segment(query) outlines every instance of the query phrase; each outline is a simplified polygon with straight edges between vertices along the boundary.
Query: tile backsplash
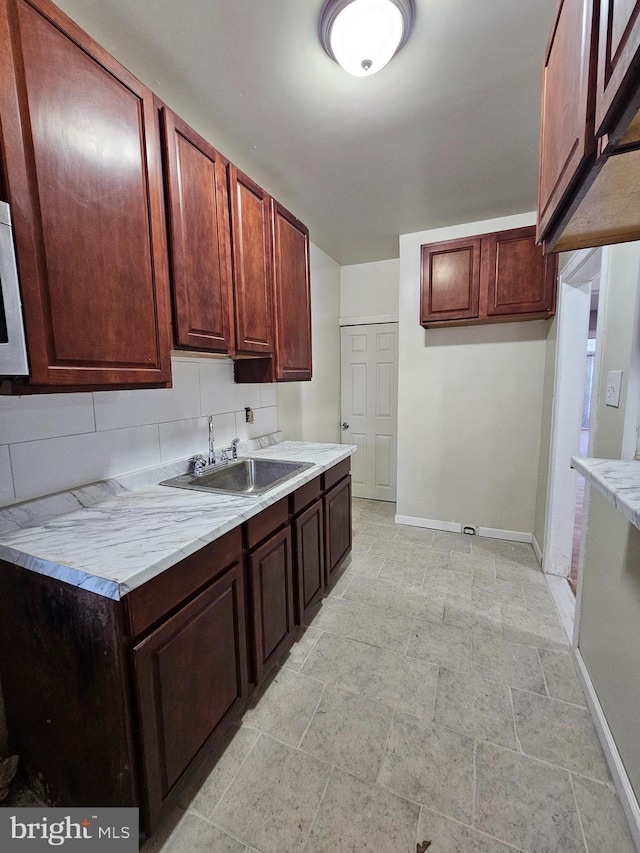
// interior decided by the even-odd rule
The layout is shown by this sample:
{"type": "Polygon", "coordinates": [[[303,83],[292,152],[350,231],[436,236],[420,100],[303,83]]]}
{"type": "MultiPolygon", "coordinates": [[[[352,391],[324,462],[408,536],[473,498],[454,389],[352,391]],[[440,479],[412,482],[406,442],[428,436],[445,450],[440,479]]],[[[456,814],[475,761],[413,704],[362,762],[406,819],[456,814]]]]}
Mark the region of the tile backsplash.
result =
{"type": "Polygon", "coordinates": [[[243,440],[278,431],[275,385],[235,385],[232,360],[173,356],[173,388],[166,389],[39,395],[19,397],[0,397],[0,507],[166,462],[183,459],[196,453],[205,453],[208,445],[208,415],[214,415],[215,445],[218,451],[236,436],[243,440]],[[245,406],[254,409],[254,423],[245,423],[245,406]]]}

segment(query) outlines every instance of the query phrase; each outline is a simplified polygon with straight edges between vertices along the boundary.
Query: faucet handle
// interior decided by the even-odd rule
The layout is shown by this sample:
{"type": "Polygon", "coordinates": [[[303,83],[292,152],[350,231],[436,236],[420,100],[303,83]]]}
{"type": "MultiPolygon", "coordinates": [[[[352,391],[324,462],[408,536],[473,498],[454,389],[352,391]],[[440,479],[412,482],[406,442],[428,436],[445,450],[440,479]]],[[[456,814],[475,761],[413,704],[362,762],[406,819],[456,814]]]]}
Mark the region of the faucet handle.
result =
{"type": "Polygon", "coordinates": [[[190,459],[192,470],[195,476],[200,476],[203,470],[203,469],[207,467],[207,463],[202,455],[196,455],[190,459]]]}

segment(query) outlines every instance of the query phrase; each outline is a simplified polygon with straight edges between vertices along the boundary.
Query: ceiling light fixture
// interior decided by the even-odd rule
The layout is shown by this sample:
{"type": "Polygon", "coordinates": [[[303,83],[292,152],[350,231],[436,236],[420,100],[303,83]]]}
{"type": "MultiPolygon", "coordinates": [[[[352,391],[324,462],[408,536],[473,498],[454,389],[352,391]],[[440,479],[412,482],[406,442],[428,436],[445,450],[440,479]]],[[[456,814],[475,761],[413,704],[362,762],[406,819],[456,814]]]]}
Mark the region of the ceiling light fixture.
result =
{"type": "Polygon", "coordinates": [[[415,17],[415,0],[327,0],[322,11],[320,21],[320,37],[326,52],[353,76],[370,76],[383,68],[407,40],[415,17]]]}

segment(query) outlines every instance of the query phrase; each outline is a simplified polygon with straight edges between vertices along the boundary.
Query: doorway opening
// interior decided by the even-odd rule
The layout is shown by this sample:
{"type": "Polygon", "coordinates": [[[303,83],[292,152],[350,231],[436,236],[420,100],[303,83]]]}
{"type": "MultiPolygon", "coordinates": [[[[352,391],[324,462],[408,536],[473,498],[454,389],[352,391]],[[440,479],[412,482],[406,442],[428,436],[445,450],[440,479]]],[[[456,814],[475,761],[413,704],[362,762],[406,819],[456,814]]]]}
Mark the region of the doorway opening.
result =
{"type": "MultiPolygon", "coordinates": [[[[594,387],[593,381],[596,351],[596,333],[599,293],[599,289],[592,290],[589,332],[589,338],[587,342],[586,365],[584,381],[583,407],[579,443],[579,455],[586,457],[588,453],[591,421],[591,406],[594,387]]],[[[568,582],[575,597],[577,593],[578,573],[584,514],[585,486],[584,477],[576,473],[576,490],[574,514],[573,544],[568,582]]]]}
{"type": "Polygon", "coordinates": [[[571,456],[590,455],[597,406],[591,407],[591,394],[598,385],[600,350],[598,344],[602,335],[604,312],[597,307],[604,304],[602,298],[604,283],[602,279],[603,249],[597,248],[574,252],[562,267],[559,280],[554,392],[543,563],[544,570],[569,637],[573,636],[576,594],[579,587],[584,489],[570,463],[571,456]]]}

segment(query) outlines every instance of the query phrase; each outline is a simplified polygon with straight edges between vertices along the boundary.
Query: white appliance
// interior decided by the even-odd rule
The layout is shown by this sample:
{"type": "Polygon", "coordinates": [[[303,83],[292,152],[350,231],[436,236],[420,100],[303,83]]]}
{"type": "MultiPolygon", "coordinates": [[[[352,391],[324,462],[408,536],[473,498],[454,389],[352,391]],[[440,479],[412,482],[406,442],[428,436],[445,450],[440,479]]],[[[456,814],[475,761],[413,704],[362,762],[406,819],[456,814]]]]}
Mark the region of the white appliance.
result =
{"type": "Polygon", "coordinates": [[[28,375],[29,371],[19,286],[9,204],[0,201],[0,378],[28,375]]]}

